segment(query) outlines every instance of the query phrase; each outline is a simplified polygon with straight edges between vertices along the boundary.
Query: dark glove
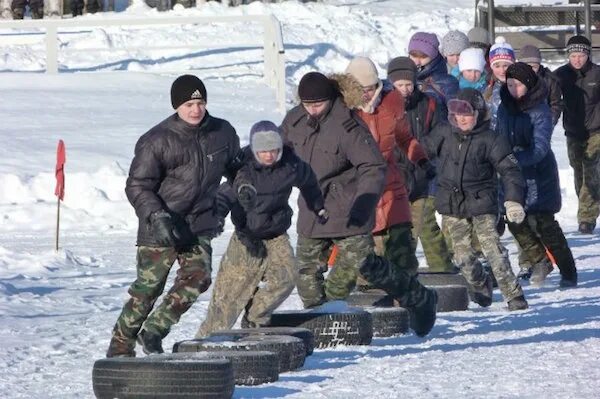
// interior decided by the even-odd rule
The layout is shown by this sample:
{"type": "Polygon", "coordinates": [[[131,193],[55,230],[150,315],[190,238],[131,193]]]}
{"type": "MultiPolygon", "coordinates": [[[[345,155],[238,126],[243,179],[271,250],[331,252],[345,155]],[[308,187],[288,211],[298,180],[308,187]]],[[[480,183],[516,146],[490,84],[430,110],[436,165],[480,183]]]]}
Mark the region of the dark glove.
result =
{"type": "Polygon", "coordinates": [[[256,205],[257,194],[256,190],[253,185],[247,184],[242,184],[238,189],[238,201],[245,211],[247,212],[253,209],[256,205]]]}
{"type": "Polygon", "coordinates": [[[350,211],[350,215],[349,219],[347,223],[347,227],[351,227],[353,226],[358,227],[362,227],[368,222],[370,215],[368,212],[362,212],[354,210],[350,211]]]}
{"type": "Polygon", "coordinates": [[[267,255],[267,249],[264,243],[261,239],[253,238],[243,233],[236,231],[237,236],[239,241],[245,246],[251,256],[257,258],[265,258],[267,255]]]}
{"type": "Polygon", "coordinates": [[[225,203],[217,198],[215,202],[214,211],[215,218],[217,219],[217,225],[214,232],[214,237],[220,235],[224,230],[225,220],[229,212],[229,209],[225,203]]]}
{"type": "Polygon", "coordinates": [[[329,218],[329,215],[326,209],[324,208],[322,208],[322,209],[317,212],[316,211],[317,218],[317,222],[320,224],[326,224],[329,218]]]}
{"type": "Polygon", "coordinates": [[[429,160],[425,159],[420,161],[418,165],[425,173],[426,179],[431,180],[435,178],[437,174],[435,166],[429,161],[429,160]]]}
{"type": "Polygon", "coordinates": [[[150,223],[155,240],[158,245],[162,247],[175,247],[180,237],[176,230],[171,217],[169,213],[163,210],[151,213],[150,219],[150,223]]]}

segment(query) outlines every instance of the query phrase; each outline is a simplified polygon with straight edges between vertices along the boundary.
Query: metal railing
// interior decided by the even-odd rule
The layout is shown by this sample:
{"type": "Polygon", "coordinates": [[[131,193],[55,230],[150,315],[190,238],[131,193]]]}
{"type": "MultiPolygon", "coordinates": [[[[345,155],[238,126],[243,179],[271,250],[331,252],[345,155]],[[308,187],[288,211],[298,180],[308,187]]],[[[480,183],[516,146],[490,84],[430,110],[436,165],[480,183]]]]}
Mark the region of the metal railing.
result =
{"type": "MultiPolygon", "coordinates": [[[[58,37],[60,29],[89,27],[126,26],[179,25],[186,24],[227,23],[240,22],[260,22],[263,27],[264,71],[265,83],[274,89],[279,111],[285,113],[286,100],[285,95],[285,52],[280,22],[273,15],[242,15],[238,16],[212,16],[208,17],[196,16],[183,17],[129,18],[122,17],[95,19],[88,18],[0,21],[0,29],[10,28],[23,29],[34,28],[43,29],[45,33],[46,73],[59,73],[58,55],[61,49],[58,37]]],[[[198,44],[196,45],[172,46],[171,49],[180,48],[199,49],[206,48],[206,45],[198,44]]],[[[161,48],[148,43],[143,48],[149,50],[161,48]]],[[[106,51],[107,49],[87,48],[81,51],[106,51]]],[[[228,43],[224,47],[235,46],[236,43],[228,43]]],[[[0,44],[0,48],[4,46],[0,44]]]]}

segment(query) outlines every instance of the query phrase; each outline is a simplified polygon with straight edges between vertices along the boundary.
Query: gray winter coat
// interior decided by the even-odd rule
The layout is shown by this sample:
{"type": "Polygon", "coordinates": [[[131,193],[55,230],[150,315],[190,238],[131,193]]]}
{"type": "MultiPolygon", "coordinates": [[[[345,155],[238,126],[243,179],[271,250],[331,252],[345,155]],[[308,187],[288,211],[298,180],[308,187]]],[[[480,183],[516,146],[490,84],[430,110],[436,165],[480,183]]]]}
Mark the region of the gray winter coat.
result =
{"type": "Polygon", "coordinates": [[[141,245],[154,246],[155,242],[149,220],[151,214],[162,209],[169,212],[181,237],[178,244],[184,246],[195,243],[198,236],[213,235],[218,229],[218,219],[214,212],[214,201],[221,179],[224,175],[233,176],[237,168],[236,159],[240,152],[239,139],[233,127],[225,120],[212,117],[207,113],[200,126],[192,126],[183,121],[175,113],[151,129],[138,140],[126,185],[125,192],[139,219],[137,243],[141,245]]]}
{"type": "Polygon", "coordinates": [[[297,106],[288,112],[282,123],[282,135],[285,143],[293,148],[297,155],[311,166],[316,175],[325,200],[325,207],[329,213],[329,221],[323,225],[317,223],[315,214],[310,210],[302,196],[298,199],[299,213],[297,228],[299,234],[312,238],[344,237],[369,233],[374,227],[374,210],[384,187],[385,179],[386,163],[376,143],[367,128],[356,114],[346,107],[339,97],[332,101],[330,109],[323,114],[317,123],[313,123],[302,105],[297,106]],[[360,226],[347,226],[351,215],[362,217],[367,220],[360,226]]]}

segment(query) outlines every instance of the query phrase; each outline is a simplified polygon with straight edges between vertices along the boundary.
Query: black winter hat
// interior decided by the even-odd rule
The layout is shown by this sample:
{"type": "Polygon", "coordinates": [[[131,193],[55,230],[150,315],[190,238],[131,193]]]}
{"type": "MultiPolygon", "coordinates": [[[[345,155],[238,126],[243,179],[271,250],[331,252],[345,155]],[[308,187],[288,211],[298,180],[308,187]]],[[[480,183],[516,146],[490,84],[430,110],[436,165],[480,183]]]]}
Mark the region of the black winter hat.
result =
{"type": "Polygon", "coordinates": [[[537,84],[538,78],[536,74],[531,67],[527,64],[523,62],[518,62],[509,66],[506,71],[506,78],[512,78],[518,80],[526,86],[529,91],[537,84]]]}
{"type": "Polygon", "coordinates": [[[396,57],[390,61],[388,65],[387,72],[388,80],[392,82],[392,83],[398,80],[408,80],[414,83],[416,82],[417,68],[414,62],[408,57],[396,57]]]}
{"type": "Polygon", "coordinates": [[[298,88],[298,95],[301,101],[307,103],[325,101],[333,98],[334,90],[332,82],[324,75],[318,72],[309,72],[301,78],[298,88]]]}
{"type": "Polygon", "coordinates": [[[582,52],[588,55],[591,53],[591,43],[585,36],[581,35],[572,36],[568,41],[566,49],[567,53],[578,52],[582,52]]]}
{"type": "Polygon", "coordinates": [[[456,99],[461,100],[468,102],[472,106],[473,110],[477,111],[482,115],[482,111],[486,111],[487,109],[485,101],[482,95],[478,90],[471,88],[463,88],[458,94],[456,99]]]}
{"type": "Polygon", "coordinates": [[[207,100],[207,94],[206,89],[202,81],[197,77],[193,75],[180,75],[173,83],[171,89],[171,102],[174,109],[176,109],[185,102],[192,100],[207,100]]]}

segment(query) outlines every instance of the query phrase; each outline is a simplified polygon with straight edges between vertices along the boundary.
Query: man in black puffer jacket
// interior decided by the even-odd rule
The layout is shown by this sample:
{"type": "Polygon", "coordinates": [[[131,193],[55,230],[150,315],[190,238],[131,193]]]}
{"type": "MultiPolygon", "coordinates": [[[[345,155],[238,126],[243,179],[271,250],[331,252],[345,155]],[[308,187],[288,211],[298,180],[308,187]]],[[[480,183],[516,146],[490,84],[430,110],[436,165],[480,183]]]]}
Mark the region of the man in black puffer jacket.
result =
{"type": "Polygon", "coordinates": [[[234,129],[227,121],[213,117],[206,111],[206,88],[200,79],[191,75],[183,75],[176,79],[171,88],[171,100],[175,113],[151,129],[138,140],[125,189],[127,196],[139,219],[137,242],[137,278],[128,291],[132,297],[125,305],[115,325],[106,357],[133,356],[136,338],[142,344],[144,353],[162,353],[162,339],[169,333],[170,329],[189,308],[201,293],[207,290],[211,282],[211,239],[222,231],[222,220],[214,210],[215,198],[222,176],[233,177],[237,168],[240,154],[239,139],[234,129]],[[150,314],[156,300],[162,293],[170,270],[176,259],[180,266],[173,286],[159,306],[150,314]]]}
{"type": "Polygon", "coordinates": [[[246,327],[261,327],[269,324],[271,314],[291,294],[296,282],[296,271],[293,251],[287,231],[290,227],[293,212],[289,205],[289,198],[293,187],[298,187],[308,207],[315,215],[319,224],[326,224],[328,216],[316,177],[310,166],[299,158],[291,148],[282,145],[282,140],[276,125],[268,121],[260,121],[253,126],[250,133],[250,145],[244,149],[245,162],[237,174],[233,186],[228,183],[222,184],[218,194],[221,217],[225,216],[228,209],[232,211],[231,217],[235,229],[220,265],[206,317],[195,337],[202,338],[217,330],[230,329],[244,310],[242,325],[246,327]]]}

